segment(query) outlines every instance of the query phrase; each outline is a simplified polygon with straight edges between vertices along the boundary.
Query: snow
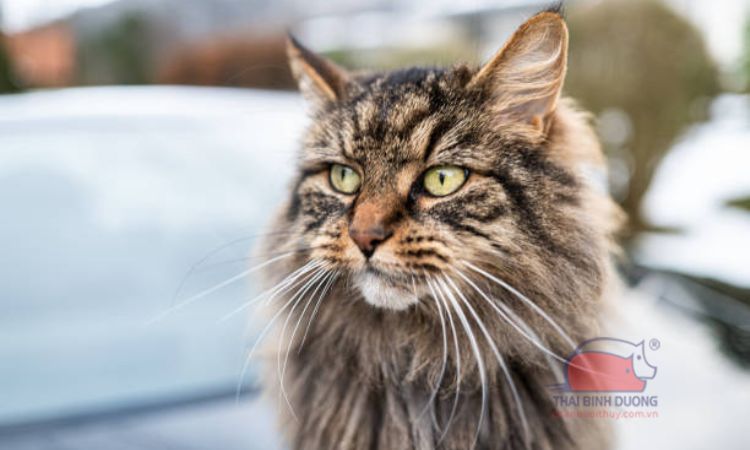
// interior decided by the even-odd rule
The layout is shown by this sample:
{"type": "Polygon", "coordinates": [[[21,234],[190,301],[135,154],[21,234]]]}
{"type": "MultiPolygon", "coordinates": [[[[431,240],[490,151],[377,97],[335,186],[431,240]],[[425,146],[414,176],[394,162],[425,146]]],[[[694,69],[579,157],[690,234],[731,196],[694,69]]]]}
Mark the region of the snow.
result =
{"type": "Polygon", "coordinates": [[[669,235],[652,233],[640,238],[635,258],[649,266],[678,270],[695,275],[712,277],[741,286],[750,286],[750,213],[726,206],[726,202],[733,199],[750,196],[750,98],[744,96],[724,95],[713,103],[711,120],[688,131],[667,156],[658,170],[643,206],[644,215],[656,225],[681,228],[682,233],[669,235]]]}

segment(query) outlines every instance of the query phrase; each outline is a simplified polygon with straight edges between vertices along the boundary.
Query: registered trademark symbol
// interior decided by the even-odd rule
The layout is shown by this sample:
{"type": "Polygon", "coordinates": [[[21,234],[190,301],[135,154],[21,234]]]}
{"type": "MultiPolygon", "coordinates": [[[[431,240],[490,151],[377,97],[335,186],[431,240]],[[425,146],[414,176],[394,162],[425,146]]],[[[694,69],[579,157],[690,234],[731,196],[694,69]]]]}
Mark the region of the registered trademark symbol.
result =
{"type": "Polygon", "coordinates": [[[661,345],[660,341],[658,339],[654,338],[649,341],[649,346],[651,350],[655,351],[659,349],[661,345]]]}

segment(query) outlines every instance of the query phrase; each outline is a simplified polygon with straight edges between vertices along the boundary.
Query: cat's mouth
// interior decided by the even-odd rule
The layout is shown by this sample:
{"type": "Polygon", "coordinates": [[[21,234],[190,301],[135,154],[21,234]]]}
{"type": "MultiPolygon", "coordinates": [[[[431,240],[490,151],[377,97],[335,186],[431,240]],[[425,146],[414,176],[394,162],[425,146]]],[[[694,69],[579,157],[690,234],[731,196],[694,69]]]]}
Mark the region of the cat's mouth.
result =
{"type": "Polygon", "coordinates": [[[408,283],[409,279],[405,275],[391,273],[382,269],[381,269],[370,263],[367,263],[364,268],[364,272],[371,275],[376,276],[380,278],[385,282],[390,283],[394,285],[402,285],[408,283]]]}
{"type": "Polygon", "coordinates": [[[366,302],[374,306],[394,310],[403,310],[418,302],[418,298],[416,294],[410,287],[397,277],[391,274],[386,273],[375,267],[368,265],[365,269],[354,277],[354,283],[361,293],[366,302]]]}

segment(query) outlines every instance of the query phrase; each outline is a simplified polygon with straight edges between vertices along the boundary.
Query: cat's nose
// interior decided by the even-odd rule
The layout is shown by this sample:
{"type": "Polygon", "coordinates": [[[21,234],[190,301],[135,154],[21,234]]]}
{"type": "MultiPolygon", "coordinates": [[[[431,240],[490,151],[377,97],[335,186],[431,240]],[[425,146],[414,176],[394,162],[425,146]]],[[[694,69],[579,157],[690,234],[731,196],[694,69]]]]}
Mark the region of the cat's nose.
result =
{"type": "Polygon", "coordinates": [[[380,224],[363,229],[352,227],[349,230],[349,235],[361,251],[366,258],[370,258],[379,244],[380,244],[386,240],[392,235],[392,231],[386,231],[380,224]]]}
{"type": "Polygon", "coordinates": [[[385,241],[393,234],[392,223],[394,221],[387,219],[393,214],[389,214],[387,206],[382,202],[373,200],[364,202],[356,207],[354,214],[349,225],[349,235],[353,241],[361,251],[366,258],[370,258],[378,246],[385,241]]]}

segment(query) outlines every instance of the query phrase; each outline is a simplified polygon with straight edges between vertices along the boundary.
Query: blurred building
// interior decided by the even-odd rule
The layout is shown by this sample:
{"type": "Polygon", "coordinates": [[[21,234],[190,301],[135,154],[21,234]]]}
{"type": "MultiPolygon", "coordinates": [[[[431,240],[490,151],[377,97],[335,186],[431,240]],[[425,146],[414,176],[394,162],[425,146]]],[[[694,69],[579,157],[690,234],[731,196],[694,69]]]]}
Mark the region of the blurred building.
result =
{"type": "Polygon", "coordinates": [[[209,86],[214,85],[288,90],[294,89],[296,85],[288,67],[286,52],[286,37],[284,33],[275,32],[265,35],[253,35],[246,33],[240,33],[234,36],[226,35],[219,36],[184,45],[168,55],[157,67],[156,82],[160,84],[176,84],[209,86]]]}
{"type": "Polygon", "coordinates": [[[72,85],[143,84],[155,82],[162,62],[186,45],[206,41],[220,34],[233,34],[249,29],[282,29],[287,21],[273,19],[274,2],[251,0],[119,0],[105,5],[80,10],[58,21],[13,34],[9,37],[10,57],[18,67],[18,76],[26,87],[47,87],[72,85]]]}
{"type": "Polygon", "coordinates": [[[26,86],[58,87],[71,85],[75,79],[75,63],[76,47],[72,28],[66,22],[56,22],[27,31],[11,35],[6,38],[6,46],[9,57],[13,63],[15,74],[26,86]]]}
{"type": "MultiPolygon", "coordinates": [[[[11,57],[8,55],[7,46],[7,38],[1,29],[0,31],[0,93],[6,93],[13,92],[17,90],[15,75],[12,65],[11,57]]],[[[3,17],[2,7],[0,5],[0,23],[2,23],[3,17]]]]}

